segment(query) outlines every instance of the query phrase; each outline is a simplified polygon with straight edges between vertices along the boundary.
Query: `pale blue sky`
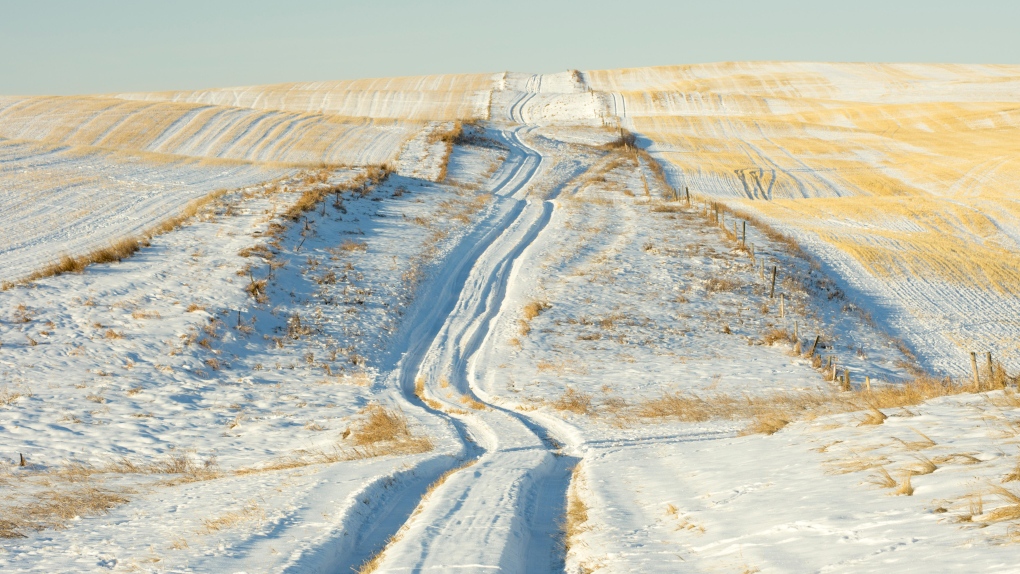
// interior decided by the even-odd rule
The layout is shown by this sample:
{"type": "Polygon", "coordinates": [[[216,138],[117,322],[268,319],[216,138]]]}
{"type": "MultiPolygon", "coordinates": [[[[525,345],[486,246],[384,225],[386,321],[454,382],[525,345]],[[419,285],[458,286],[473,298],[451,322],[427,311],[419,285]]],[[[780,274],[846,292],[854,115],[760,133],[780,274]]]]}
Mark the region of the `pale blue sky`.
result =
{"type": "Polygon", "coordinates": [[[295,81],[464,72],[555,72],[570,68],[594,69],[739,60],[888,61],[990,63],[1020,63],[1020,2],[1015,0],[927,1],[868,0],[826,1],[615,1],[558,2],[551,0],[414,2],[402,0],[351,2],[316,0],[266,1],[262,0],[0,0],[0,94],[59,94],[211,87],[295,81]]]}

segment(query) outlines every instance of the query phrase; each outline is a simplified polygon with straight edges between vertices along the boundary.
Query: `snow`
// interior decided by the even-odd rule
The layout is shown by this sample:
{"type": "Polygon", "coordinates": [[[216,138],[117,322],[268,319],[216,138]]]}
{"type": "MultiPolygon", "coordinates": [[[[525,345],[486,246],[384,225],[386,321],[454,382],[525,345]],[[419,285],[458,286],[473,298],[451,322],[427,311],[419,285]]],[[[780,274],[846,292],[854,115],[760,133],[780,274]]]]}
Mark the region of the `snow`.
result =
{"type": "MultiPolygon", "coordinates": [[[[639,105],[631,93],[749,71],[826,76],[830,85],[779,86],[776,98],[835,97],[873,77],[853,65],[763,64],[696,69],[422,78],[130,95],[120,98],[265,112],[347,113],[336,102],[373,101],[375,117],[397,117],[402,136],[375,141],[396,172],[376,185],[344,187],[370,171],[364,167],[326,167],[313,171],[259,161],[210,163],[209,157],[145,156],[127,140],[118,149],[63,148],[50,130],[40,141],[3,141],[4,178],[19,195],[0,206],[6,220],[33,239],[2,252],[6,277],[20,277],[62,252],[83,249],[157,222],[166,212],[218,188],[232,189],[179,229],[159,236],[129,259],[0,290],[0,532],[48,500],[93,488],[125,498],[104,511],[66,517],[56,526],[0,540],[0,568],[5,571],[330,572],[357,570],[369,561],[376,571],[566,572],[1015,570],[1013,504],[1020,403],[1014,390],[961,394],[883,411],[882,424],[866,424],[862,412],[799,417],[773,435],[745,434],[749,421],[731,415],[692,421],[642,411],[664,395],[752,401],[783,394],[839,392],[788,340],[791,332],[851,373],[853,388],[902,384],[916,367],[896,337],[950,356],[967,317],[988,322],[987,338],[1003,333],[1002,300],[984,296],[980,308],[964,303],[981,291],[936,294],[930,282],[880,277],[787,218],[762,216],[799,240],[801,254],[750,221],[743,247],[728,212],[719,226],[705,195],[740,195],[741,182],[707,173],[693,202],[670,200],[648,157],[669,160],[668,142],[655,141],[650,156],[603,145],[618,137],[618,123],[663,103],[649,96],[639,105]],[[411,433],[432,443],[427,451],[360,450],[354,446],[370,405],[381,405],[406,418],[411,433]],[[63,203],[93,199],[97,214],[59,211],[32,194],[52,194],[63,203]],[[85,227],[69,244],[37,231],[53,220],[85,227]],[[290,220],[285,215],[304,192],[332,189],[310,210],[290,220]],[[925,312],[948,301],[959,308],[927,336],[925,312]],[[471,117],[482,117],[447,155],[442,135],[471,117]],[[143,470],[177,460],[193,465],[188,472],[143,470]],[[582,508],[586,516],[564,534],[564,515],[582,508]],[[428,93],[412,103],[403,94],[417,89],[428,93]],[[773,298],[766,269],[778,274],[773,298]]],[[[731,100],[670,96],[665,114],[727,113],[760,114],[760,102],[739,99],[748,79],[739,78],[731,100]]],[[[924,77],[925,85],[950,86],[973,71],[1010,79],[1010,68],[899,67],[881,73],[924,77]]],[[[866,224],[911,233],[919,222],[892,213],[866,224]]],[[[694,181],[681,164],[664,165],[671,183],[694,181]]],[[[975,100],[991,98],[980,83],[952,89],[975,100]]],[[[925,99],[927,88],[896,90],[899,98],[925,99]]],[[[833,220],[836,227],[863,228],[849,218],[833,220]]],[[[377,144],[353,143],[354,155],[377,144]]]]}

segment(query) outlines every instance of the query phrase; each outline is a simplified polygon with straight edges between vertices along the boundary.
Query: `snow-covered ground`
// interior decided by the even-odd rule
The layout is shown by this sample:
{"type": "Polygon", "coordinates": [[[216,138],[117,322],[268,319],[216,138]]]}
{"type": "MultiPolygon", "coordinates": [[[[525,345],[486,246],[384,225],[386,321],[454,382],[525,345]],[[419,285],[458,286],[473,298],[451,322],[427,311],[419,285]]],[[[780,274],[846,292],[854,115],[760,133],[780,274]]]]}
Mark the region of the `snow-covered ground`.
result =
{"type": "Polygon", "coordinates": [[[720,222],[703,195],[677,201],[646,153],[612,144],[627,114],[610,106],[655,78],[590,90],[595,73],[438,77],[120,97],[256,109],[335,113],[344,93],[369,93],[381,117],[413,118],[419,127],[392,141],[392,175],[367,167],[213,163],[176,156],[164,171],[133,148],[69,150],[41,141],[3,141],[20,198],[2,206],[4,217],[34,239],[2,253],[3,273],[16,279],[60,253],[98,244],[158,221],[162,213],[134,197],[144,180],[163,214],[215,189],[230,189],[182,227],[155,237],[131,258],[7,288],[0,298],[0,570],[16,572],[361,572],[447,571],[582,572],[1017,571],[1014,558],[1020,520],[1019,459],[1020,399],[1014,390],[957,394],[903,407],[847,413],[840,401],[911,380],[919,367],[896,337],[919,336],[906,318],[893,333],[875,298],[856,297],[852,266],[807,240],[804,253],[752,222],[745,228],[725,210],[720,222]],[[94,221],[68,245],[18,218],[94,221]],[[817,413],[791,409],[763,435],[771,400],[821,400],[817,413]],[[94,203],[101,216],[41,208],[32,193],[94,203]],[[851,377],[849,393],[826,379],[828,360],[851,377]],[[414,102],[400,94],[429,92],[414,102]]]}

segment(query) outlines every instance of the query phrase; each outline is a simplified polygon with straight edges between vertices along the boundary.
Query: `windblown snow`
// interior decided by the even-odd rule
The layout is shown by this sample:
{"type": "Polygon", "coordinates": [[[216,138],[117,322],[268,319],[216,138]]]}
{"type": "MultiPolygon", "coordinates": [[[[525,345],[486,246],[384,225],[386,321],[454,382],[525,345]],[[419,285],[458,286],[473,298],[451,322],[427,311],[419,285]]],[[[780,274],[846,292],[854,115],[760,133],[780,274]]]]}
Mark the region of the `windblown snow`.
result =
{"type": "Polygon", "coordinates": [[[712,572],[1013,571],[1020,532],[1020,415],[1017,280],[1020,276],[1016,149],[1020,68],[1004,66],[876,65],[765,62],[559,73],[450,75],[89,96],[0,98],[0,498],[0,570],[15,572],[490,572],[712,572]]]}

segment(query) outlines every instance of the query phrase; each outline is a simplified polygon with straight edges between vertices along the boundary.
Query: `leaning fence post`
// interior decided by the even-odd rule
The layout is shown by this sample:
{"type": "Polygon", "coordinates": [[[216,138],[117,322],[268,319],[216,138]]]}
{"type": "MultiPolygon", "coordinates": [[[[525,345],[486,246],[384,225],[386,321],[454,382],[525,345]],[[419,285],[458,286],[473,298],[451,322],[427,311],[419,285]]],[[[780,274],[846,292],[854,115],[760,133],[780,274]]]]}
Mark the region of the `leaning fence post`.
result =
{"type": "Polygon", "coordinates": [[[971,352],[971,359],[973,375],[973,379],[974,385],[976,390],[981,390],[978,367],[977,368],[976,352],[971,352]]]}
{"type": "Polygon", "coordinates": [[[816,338],[809,351],[808,356],[810,357],[814,356],[816,348],[820,341],[820,335],[816,335],[816,338]]]}

